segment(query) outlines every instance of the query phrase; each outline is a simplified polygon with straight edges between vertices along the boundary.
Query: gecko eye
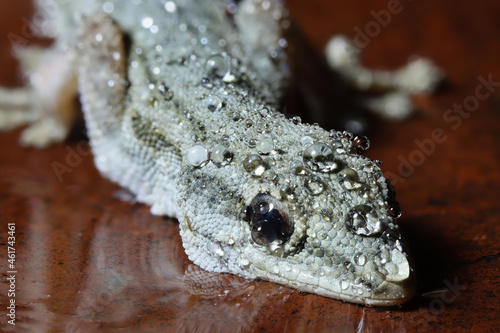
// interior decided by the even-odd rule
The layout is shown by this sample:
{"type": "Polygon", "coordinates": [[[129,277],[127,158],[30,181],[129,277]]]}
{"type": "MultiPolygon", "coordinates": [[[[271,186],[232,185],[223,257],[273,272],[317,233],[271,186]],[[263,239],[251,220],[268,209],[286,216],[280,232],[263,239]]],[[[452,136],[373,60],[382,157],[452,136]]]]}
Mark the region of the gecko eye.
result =
{"type": "Polygon", "coordinates": [[[250,207],[250,212],[251,236],[253,241],[258,244],[264,246],[272,244],[282,244],[288,241],[294,230],[293,221],[286,209],[280,202],[270,195],[261,193],[254,198],[250,207]]]}

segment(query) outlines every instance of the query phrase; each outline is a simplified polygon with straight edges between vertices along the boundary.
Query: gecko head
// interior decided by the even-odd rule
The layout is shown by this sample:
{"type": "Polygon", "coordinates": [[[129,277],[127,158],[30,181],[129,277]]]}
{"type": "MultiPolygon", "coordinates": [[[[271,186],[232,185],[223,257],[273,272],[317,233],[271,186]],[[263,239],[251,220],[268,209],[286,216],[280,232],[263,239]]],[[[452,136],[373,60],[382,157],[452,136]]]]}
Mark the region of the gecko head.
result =
{"type": "Polygon", "coordinates": [[[261,278],[304,291],[357,303],[376,305],[393,305],[403,303],[412,297],[415,291],[415,280],[408,256],[403,248],[396,220],[400,213],[393,188],[383,175],[377,162],[362,155],[369,144],[365,137],[354,137],[351,133],[328,132],[317,126],[297,123],[275,115],[277,132],[263,135],[249,131],[249,136],[238,141],[208,140],[203,143],[212,160],[200,167],[185,166],[179,177],[179,217],[184,247],[190,259],[205,269],[217,272],[227,272],[250,278],[261,278]],[[230,157],[225,165],[213,162],[222,160],[217,155],[224,146],[230,157]]]}

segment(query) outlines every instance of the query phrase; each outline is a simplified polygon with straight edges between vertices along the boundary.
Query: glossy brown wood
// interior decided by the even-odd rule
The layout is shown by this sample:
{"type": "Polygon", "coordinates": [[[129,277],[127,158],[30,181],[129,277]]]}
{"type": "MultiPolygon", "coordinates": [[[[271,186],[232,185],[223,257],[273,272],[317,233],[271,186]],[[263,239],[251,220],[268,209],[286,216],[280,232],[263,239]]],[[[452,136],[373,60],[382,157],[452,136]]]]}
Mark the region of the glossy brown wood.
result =
{"type": "MultiPolygon", "coordinates": [[[[392,308],[372,308],[340,302],[262,281],[249,281],[229,275],[208,275],[191,264],[184,253],[175,220],[152,216],[146,206],[121,200],[130,196],[96,171],[85,139],[78,135],[64,143],[42,150],[19,148],[19,130],[0,134],[0,261],[2,283],[0,287],[0,330],[13,331],[14,327],[7,324],[7,223],[16,223],[16,330],[37,332],[140,331],[193,331],[356,332],[500,331],[499,222],[500,172],[500,146],[497,141],[500,128],[500,87],[496,86],[475,110],[460,117],[461,125],[442,116],[456,104],[471,102],[482,77],[500,83],[500,2],[491,0],[469,1],[422,1],[400,1],[402,9],[365,47],[365,63],[374,67],[397,68],[415,53],[433,59],[448,73],[448,83],[437,95],[416,99],[421,111],[407,121],[392,123],[375,119],[370,130],[371,148],[366,154],[382,161],[386,175],[399,173],[404,177],[394,182],[403,211],[400,224],[407,237],[419,280],[418,296],[408,304],[392,308]],[[417,142],[427,142],[427,150],[431,150],[430,140],[435,129],[441,129],[446,137],[427,155],[417,142]],[[53,168],[55,161],[72,169],[58,178],[53,168]],[[411,168],[402,169],[403,160],[414,162],[411,168]]],[[[371,12],[386,9],[390,1],[307,1],[289,0],[290,11],[314,47],[320,51],[330,36],[338,32],[354,38],[356,26],[362,29],[374,19],[371,12]]],[[[0,1],[0,85],[20,85],[17,63],[10,55],[9,31],[20,36],[33,10],[28,0],[0,1]]]]}

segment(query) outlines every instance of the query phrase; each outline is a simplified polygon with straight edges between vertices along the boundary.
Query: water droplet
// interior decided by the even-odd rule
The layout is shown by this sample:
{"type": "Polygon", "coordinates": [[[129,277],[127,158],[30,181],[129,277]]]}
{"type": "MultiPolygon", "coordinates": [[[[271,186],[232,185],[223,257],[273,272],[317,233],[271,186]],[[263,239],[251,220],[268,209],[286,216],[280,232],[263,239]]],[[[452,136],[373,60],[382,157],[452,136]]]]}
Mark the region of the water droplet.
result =
{"type": "Polygon", "coordinates": [[[366,264],[367,259],[366,255],[365,255],[361,253],[356,253],[354,257],[354,261],[357,265],[362,266],[366,264]]]}
{"type": "Polygon", "coordinates": [[[260,115],[265,118],[270,116],[271,115],[271,111],[267,108],[265,107],[261,109],[260,108],[259,113],[260,115]]]}
{"type": "Polygon", "coordinates": [[[264,173],[266,169],[266,165],[262,158],[258,155],[254,154],[250,154],[252,155],[247,156],[243,162],[244,169],[251,174],[256,176],[260,176],[264,173]]]}
{"type": "Polygon", "coordinates": [[[214,75],[221,78],[225,76],[229,71],[229,62],[223,55],[217,54],[212,56],[207,60],[205,67],[209,74],[214,75]]]}
{"type": "Polygon", "coordinates": [[[365,151],[369,149],[370,145],[370,140],[365,136],[357,136],[353,139],[353,143],[356,147],[357,148],[363,151],[365,151]]]}
{"type": "Polygon", "coordinates": [[[231,115],[233,116],[231,117],[233,121],[239,121],[241,119],[241,115],[237,112],[235,112],[231,115]]]}
{"type": "Polygon", "coordinates": [[[314,142],[314,140],[309,136],[305,136],[301,138],[301,144],[304,146],[308,146],[313,144],[314,142]]]}
{"type": "Polygon", "coordinates": [[[166,99],[164,100],[170,100],[172,99],[174,95],[173,93],[168,86],[167,87],[165,83],[160,83],[157,87],[157,88],[161,95],[162,96],[166,99]]]}
{"type": "Polygon", "coordinates": [[[274,144],[272,140],[267,138],[265,138],[260,140],[259,140],[256,147],[257,147],[259,153],[265,155],[271,153],[274,148],[274,144]]]}
{"type": "Polygon", "coordinates": [[[342,143],[340,140],[334,140],[332,143],[334,149],[337,154],[342,154],[346,152],[342,143]]]}
{"type": "Polygon", "coordinates": [[[373,207],[366,205],[357,205],[349,211],[346,221],[346,225],[348,229],[355,233],[359,235],[366,236],[372,236],[378,234],[382,232],[385,226],[386,225],[379,220],[378,214],[374,211],[373,207]]]}
{"type": "Polygon", "coordinates": [[[339,178],[344,180],[343,184],[347,189],[351,189],[358,188],[362,185],[358,183],[359,178],[358,173],[354,170],[350,168],[343,168],[339,173],[339,178]]]}
{"type": "Polygon", "coordinates": [[[401,237],[400,233],[397,230],[393,229],[387,229],[382,233],[381,237],[387,245],[396,246],[400,243],[401,237]]]}
{"type": "Polygon", "coordinates": [[[211,155],[211,161],[218,167],[224,166],[230,163],[233,157],[233,155],[231,151],[227,148],[221,145],[216,145],[213,149],[211,155]]]}
{"type": "Polygon", "coordinates": [[[225,253],[224,252],[220,244],[215,242],[209,241],[207,243],[207,248],[210,252],[218,255],[219,256],[224,256],[225,253]]]}
{"type": "Polygon", "coordinates": [[[240,265],[244,267],[248,267],[250,264],[249,260],[245,257],[242,255],[240,255],[238,260],[240,265]]]}
{"type": "Polygon", "coordinates": [[[222,101],[219,97],[214,95],[210,95],[207,99],[206,101],[206,105],[209,110],[213,112],[215,111],[219,111],[222,107],[222,101]]]}
{"type": "Polygon", "coordinates": [[[210,79],[206,77],[205,77],[201,79],[200,84],[204,87],[208,88],[212,88],[213,86],[213,85],[210,79]]]}
{"type": "Polygon", "coordinates": [[[343,137],[349,140],[353,140],[354,134],[352,132],[348,131],[343,131],[343,134],[342,132],[343,137]]]}
{"type": "Polygon", "coordinates": [[[346,290],[349,286],[349,282],[344,280],[344,281],[341,282],[341,288],[342,290],[346,290]]]}
{"type": "Polygon", "coordinates": [[[195,167],[203,167],[208,161],[208,153],[207,149],[200,145],[195,145],[190,148],[189,149],[186,155],[186,159],[188,164],[195,167]]]}
{"type": "Polygon", "coordinates": [[[296,175],[300,175],[301,176],[306,174],[306,171],[302,162],[298,161],[294,161],[296,162],[292,162],[291,167],[292,173],[296,175]]]}
{"type": "Polygon", "coordinates": [[[316,179],[306,179],[305,182],[306,189],[313,195],[317,195],[321,194],[324,190],[325,189],[325,185],[320,180],[316,179]]]}
{"type": "Polygon", "coordinates": [[[390,215],[397,219],[401,217],[402,213],[399,203],[395,200],[391,201],[389,203],[388,211],[390,215]]]}
{"type": "Polygon", "coordinates": [[[339,167],[338,163],[335,161],[332,149],[324,143],[315,143],[310,145],[304,150],[303,157],[304,163],[311,169],[315,171],[327,172],[338,171],[339,167]]]}

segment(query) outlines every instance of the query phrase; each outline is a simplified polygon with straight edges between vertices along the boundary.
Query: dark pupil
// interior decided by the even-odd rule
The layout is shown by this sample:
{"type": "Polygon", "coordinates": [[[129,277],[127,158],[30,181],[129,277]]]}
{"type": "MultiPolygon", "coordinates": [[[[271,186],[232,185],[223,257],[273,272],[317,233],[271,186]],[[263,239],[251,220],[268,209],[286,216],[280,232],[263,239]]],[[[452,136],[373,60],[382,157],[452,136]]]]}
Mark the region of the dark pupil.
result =
{"type": "Polygon", "coordinates": [[[260,245],[269,245],[277,240],[280,244],[286,241],[290,236],[290,227],[283,217],[279,210],[272,208],[272,205],[266,202],[260,202],[257,206],[252,215],[251,221],[252,225],[251,234],[253,241],[260,245]]]}

